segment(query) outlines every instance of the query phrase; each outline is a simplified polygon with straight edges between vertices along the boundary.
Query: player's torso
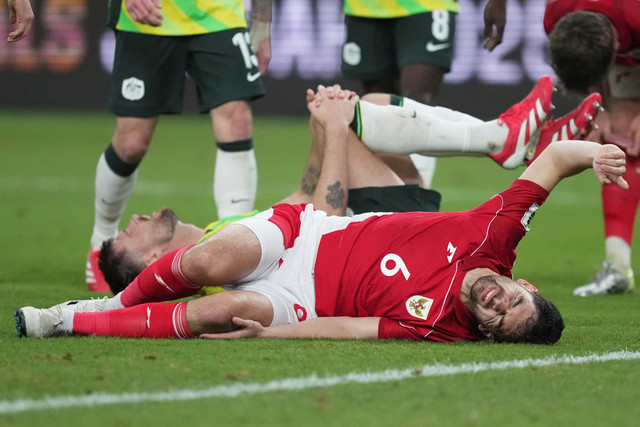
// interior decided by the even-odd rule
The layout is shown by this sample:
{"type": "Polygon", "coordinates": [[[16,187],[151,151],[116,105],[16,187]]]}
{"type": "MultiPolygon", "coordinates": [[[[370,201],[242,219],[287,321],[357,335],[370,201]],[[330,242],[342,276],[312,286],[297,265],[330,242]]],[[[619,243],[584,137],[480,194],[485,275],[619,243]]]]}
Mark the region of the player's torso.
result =
{"type": "Polygon", "coordinates": [[[459,303],[459,290],[464,275],[458,262],[483,243],[491,216],[475,216],[472,222],[469,212],[461,213],[427,213],[395,214],[372,219],[323,236],[319,247],[315,270],[316,296],[316,310],[320,316],[378,316],[401,320],[423,322],[430,325],[436,320],[446,322],[448,316],[455,316],[455,302],[459,303]]]}
{"type": "Polygon", "coordinates": [[[517,179],[509,188],[473,210],[463,212],[435,213],[422,212],[400,213],[368,218],[322,234],[318,247],[314,273],[316,310],[319,316],[379,316],[420,332],[438,329],[442,340],[449,341],[471,333],[474,320],[458,298],[465,272],[478,268],[488,268],[498,274],[509,277],[516,257],[516,248],[528,230],[533,217],[548,195],[547,190],[531,181],[517,179]]]}

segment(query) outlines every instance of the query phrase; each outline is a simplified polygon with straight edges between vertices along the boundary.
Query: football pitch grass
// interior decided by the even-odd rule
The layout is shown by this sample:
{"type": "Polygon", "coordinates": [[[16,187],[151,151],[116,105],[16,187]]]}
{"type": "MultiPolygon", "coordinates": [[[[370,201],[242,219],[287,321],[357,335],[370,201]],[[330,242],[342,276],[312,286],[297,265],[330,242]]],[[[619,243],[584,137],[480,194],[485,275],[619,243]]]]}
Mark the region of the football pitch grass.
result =
{"type": "MultiPolygon", "coordinates": [[[[598,182],[589,170],[560,184],[531,222],[531,231],[520,244],[513,276],[526,278],[559,306],[567,326],[560,342],[552,346],[494,344],[485,342],[447,344],[383,341],[282,340],[187,341],[77,337],[49,339],[17,339],[12,314],[17,307],[28,305],[46,307],[66,300],[99,296],[85,290],[84,268],[93,216],[93,182],[97,158],[111,137],[114,119],[108,114],[66,112],[0,111],[0,426],[66,425],[70,426],[209,425],[374,425],[378,426],[469,425],[564,425],[605,426],[638,425],[640,410],[640,299],[637,294],[580,299],[571,292],[599,270],[603,254],[603,229],[598,182]]],[[[162,117],[121,225],[125,226],[132,213],[149,213],[163,206],[171,206],[184,221],[204,225],[216,218],[211,193],[214,158],[213,144],[207,116],[162,117]]],[[[265,208],[289,194],[296,186],[310,147],[306,117],[255,119],[254,136],[259,170],[258,208],[265,208]]],[[[439,159],[433,187],[443,194],[442,211],[472,208],[504,188],[524,170],[504,171],[487,158],[439,159]]],[[[637,249],[632,263],[640,275],[637,249]]]]}

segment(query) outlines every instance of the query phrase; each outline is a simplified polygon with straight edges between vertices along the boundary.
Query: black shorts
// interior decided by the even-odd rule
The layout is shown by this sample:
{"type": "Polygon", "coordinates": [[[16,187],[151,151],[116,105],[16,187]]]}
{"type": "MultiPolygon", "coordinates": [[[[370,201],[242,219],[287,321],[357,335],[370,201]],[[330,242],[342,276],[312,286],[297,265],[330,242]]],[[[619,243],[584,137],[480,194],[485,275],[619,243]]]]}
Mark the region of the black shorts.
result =
{"type": "Polygon", "coordinates": [[[355,214],[370,212],[411,212],[416,211],[435,212],[439,211],[441,196],[437,191],[424,189],[416,185],[404,185],[400,186],[380,187],[366,187],[349,190],[349,197],[348,208],[355,214]]]}
{"type": "Polygon", "coordinates": [[[246,28],[236,28],[208,34],[185,36],[158,36],[119,31],[115,31],[116,44],[109,102],[111,112],[122,117],[154,117],[162,113],[174,114],[182,112],[184,86],[187,73],[195,82],[197,88],[200,112],[205,112],[230,101],[256,98],[265,94],[265,88],[257,67],[257,60],[251,49],[246,28]]]}
{"type": "Polygon", "coordinates": [[[437,10],[405,17],[384,19],[345,16],[346,38],[342,51],[342,73],[345,78],[362,81],[377,80],[399,74],[399,70],[407,65],[419,63],[431,65],[449,72],[454,52],[455,28],[457,13],[441,10],[437,10]]]}

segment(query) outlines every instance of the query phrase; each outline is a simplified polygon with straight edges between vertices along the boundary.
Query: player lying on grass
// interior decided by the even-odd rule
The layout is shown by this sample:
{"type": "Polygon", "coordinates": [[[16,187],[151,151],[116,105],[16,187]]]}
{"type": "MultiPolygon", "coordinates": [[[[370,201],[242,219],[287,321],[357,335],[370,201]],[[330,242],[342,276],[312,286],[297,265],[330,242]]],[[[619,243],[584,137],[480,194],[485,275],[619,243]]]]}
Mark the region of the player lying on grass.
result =
{"type": "MultiPolygon", "coordinates": [[[[361,156],[362,150],[358,137],[377,152],[430,153],[435,156],[450,155],[487,155],[504,167],[514,168],[534,157],[539,151],[535,147],[543,147],[556,137],[559,129],[564,129],[564,139],[572,139],[590,127],[599,107],[599,94],[595,93],[586,98],[576,110],[559,120],[544,124],[539,134],[532,138],[540,123],[533,122],[533,126],[520,128],[531,112],[526,109],[543,108],[528,99],[514,106],[496,120],[485,122],[466,114],[439,107],[424,105],[410,99],[384,94],[368,94],[362,102],[356,104],[356,113],[348,137],[352,141],[346,157],[336,158],[329,150],[325,174],[327,186],[319,186],[323,193],[313,196],[321,169],[324,143],[313,144],[310,157],[298,190],[284,201],[288,203],[312,202],[316,207],[331,214],[344,215],[347,199],[351,202],[350,212],[437,210],[438,194],[425,192],[414,186],[398,187],[404,183],[421,183],[420,175],[409,159],[398,166],[398,157],[384,156],[385,161],[393,160],[394,172],[399,172],[402,179],[379,166],[368,152],[361,156]],[[327,180],[332,176],[331,171],[350,171],[349,184],[345,179],[327,180]],[[355,157],[364,157],[363,161],[356,164],[355,157]],[[348,195],[339,201],[340,194],[348,195]],[[345,164],[354,165],[348,169],[345,164]]],[[[142,262],[136,262],[137,269],[127,268],[127,275],[112,275],[105,279],[114,293],[121,291],[141,270],[142,262]]],[[[552,89],[551,79],[545,76],[536,86],[531,96],[549,101],[552,89]]],[[[322,141],[321,129],[312,115],[311,132],[314,139],[322,141]]],[[[99,251],[103,260],[109,255],[99,251]]]]}
{"type": "MultiPolygon", "coordinates": [[[[220,337],[219,333],[232,332],[231,338],[237,334],[348,338],[404,338],[441,341],[488,338],[498,341],[550,343],[558,340],[564,323],[552,303],[536,295],[534,287],[524,280],[512,281],[510,272],[515,258],[515,247],[526,231],[531,217],[558,181],[593,165],[600,181],[626,185],[619,177],[624,171],[624,154],[615,147],[578,141],[552,143],[511,187],[474,210],[454,213],[372,213],[349,217],[329,216],[310,205],[278,205],[258,215],[232,224],[200,243],[172,251],[151,264],[121,293],[105,302],[87,301],[63,304],[43,311],[27,306],[15,312],[19,336],[87,335],[138,337],[220,337]],[[204,285],[224,285],[227,291],[183,303],[148,303],[191,296],[204,285]],[[240,319],[251,319],[270,328],[256,330],[256,325],[240,319]],[[82,311],[119,307],[128,308],[95,312],[82,311]]],[[[346,141],[356,95],[329,98],[320,90],[318,99],[308,105],[313,115],[323,124],[327,140],[346,141]]],[[[550,99],[533,97],[523,109],[525,130],[528,121],[542,121],[550,105],[550,99]],[[540,114],[535,113],[535,104],[546,106],[540,114]]]]}
{"type": "MultiPolygon", "coordinates": [[[[552,86],[550,78],[542,78],[530,97],[510,109],[497,120],[484,122],[471,116],[444,108],[427,106],[408,99],[385,94],[370,94],[357,104],[355,117],[350,126],[359,133],[349,131],[346,145],[331,138],[325,143],[324,127],[312,113],[310,120],[310,132],[312,136],[311,152],[297,190],[281,202],[290,204],[313,203],[315,208],[331,215],[338,215],[380,212],[438,211],[440,196],[437,192],[423,189],[414,184],[407,185],[390,168],[363,146],[358,136],[366,143],[388,151],[395,147],[406,153],[414,150],[440,155],[472,154],[479,155],[488,153],[498,162],[508,160],[513,165],[521,163],[526,152],[540,153],[530,145],[518,144],[518,138],[526,138],[537,129],[537,122],[529,129],[521,127],[529,117],[529,107],[537,103],[533,99],[539,97],[548,109],[552,86]],[[385,147],[385,140],[396,142],[385,147]],[[402,137],[393,134],[402,133],[402,137]]],[[[121,291],[150,263],[171,250],[202,240],[239,216],[211,224],[205,230],[192,226],[177,231],[173,240],[162,240],[160,235],[150,244],[128,248],[131,240],[124,231],[117,239],[107,241],[101,250],[102,269],[115,295],[121,291]]],[[[576,136],[589,131],[599,108],[598,93],[587,97],[576,110],[561,120],[565,129],[565,137],[576,136]]],[[[554,136],[548,131],[550,124],[545,122],[538,137],[537,147],[547,146],[554,136]]],[[[411,182],[419,181],[418,170],[403,170],[403,177],[411,182]]],[[[146,217],[133,216],[127,231],[146,221],[146,217]]],[[[340,87],[329,87],[326,94],[338,93],[340,87]]],[[[306,102],[313,102],[314,93],[309,89],[306,102]]],[[[169,210],[163,210],[162,216],[176,216],[169,210]]],[[[560,129],[556,122],[551,128],[560,129]]],[[[164,218],[179,224],[176,219],[164,218]]]]}

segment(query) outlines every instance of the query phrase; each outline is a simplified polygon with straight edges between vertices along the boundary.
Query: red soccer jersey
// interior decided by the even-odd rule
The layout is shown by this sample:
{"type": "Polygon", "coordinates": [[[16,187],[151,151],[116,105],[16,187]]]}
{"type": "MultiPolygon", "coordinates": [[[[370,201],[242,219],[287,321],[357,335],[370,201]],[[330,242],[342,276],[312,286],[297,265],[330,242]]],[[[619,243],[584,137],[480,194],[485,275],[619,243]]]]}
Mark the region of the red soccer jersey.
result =
{"type": "Polygon", "coordinates": [[[399,213],[372,217],[350,224],[345,228],[322,236],[315,266],[316,313],[322,316],[380,317],[379,338],[404,338],[445,342],[466,339],[473,340],[483,338],[478,329],[478,323],[459,299],[461,284],[467,270],[479,267],[489,268],[499,274],[511,277],[511,270],[516,256],[515,249],[527,230],[528,222],[549,193],[533,182],[518,179],[510,188],[471,211],[447,213],[399,213]]]}
{"type": "Polygon", "coordinates": [[[610,19],[617,31],[620,44],[616,63],[620,64],[633,65],[640,63],[640,1],[636,0],[547,0],[547,4],[544,17],[544,27],[547,34],[551,32],[559,20],[569,13],[582,10],[602,13],[610,19]]]}

